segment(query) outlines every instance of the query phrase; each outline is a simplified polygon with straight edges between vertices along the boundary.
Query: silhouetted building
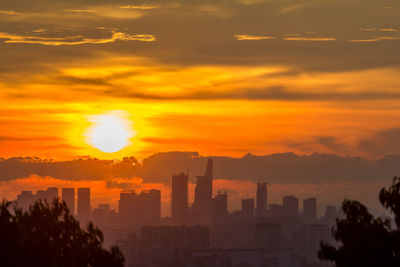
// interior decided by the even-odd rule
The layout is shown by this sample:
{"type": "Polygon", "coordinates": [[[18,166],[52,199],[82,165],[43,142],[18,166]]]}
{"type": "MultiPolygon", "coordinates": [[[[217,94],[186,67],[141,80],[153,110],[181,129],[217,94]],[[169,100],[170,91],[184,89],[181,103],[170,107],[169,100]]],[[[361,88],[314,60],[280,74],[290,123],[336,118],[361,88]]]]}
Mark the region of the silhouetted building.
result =
{"type": "Polygon", "coordinates": [[[75,215],[75,193],[74,188],[62,188],[62,199],[67,205],[70,210],[72,215],[75,215]]]}
{"type": "Polygon", "coordinates": [[[264,251],[271,252],[277,252],[281,249],[282,233],[282,225],[277,223],[258,223],[256,224],[255,235],[255,244],[256,248],[264,251]]]}
{"type": "Polygon", "coordinates": [[[173,222],[177,225],[183,224],[187,222],[188,204],[188,184],[189,176],[184,173],[180,173],[180,174],[172,176],[172,193],[171,210],[172,218],[173,222]]]}
{"type": "Polygon", "coordinates": [[[193,204],[194,216],[194,220],[198,223],[208,225],[211,223],[212,206],[213,176],[213,159],[209,158],[208,160],[206,172],[204,176],[197,176],[197,181],[195,191],[195,199],[193,204]]]}
{"type": "Polygon", "coordinates": [[[160,223],[161,215],[161,191],[153,189],[151,190],[142,192],[138,195],[135,191],[128,191],[120,193],[119,208],[119,215],[120,225],[124,227],[135,228],[146,225],[150,226],[153,225],[157,225],[160,223]]]}
{"type": "Polygon", "coordinates": [[[58,188],[52,187],[51,188],[47,188],[47,190],[38,190],[36,194],[36,200],[40,200],[45,201],[45,200],[50,203],[55,199],[59,198],[58,197],[58,188]]]}
{"type": "Polygon", "coordinates": [[[221,218],[222,218],[228,214],[228,197],[227,192],[218,192],[218,195],[213,198],[212,203],[212,215],[213,223],[217,223],[220,222],[221,218]]]}
{"type": "Polygon", "coordinates": [[[28,210],[29,206],[30,206],[35,202],[36,198],[36,196],[31,192],[33,191],[22,191],[17,197],[16,201],[15,199],[16,204],[24,210],[28,210]]]}
{"type": "Polygon", "coordinates": [[[140,225],[147,226],[152,226],[159,225],[161,217],[161,191],[159,190],[153,189],[148,191],[142,191],[138,198],[139,210],[140,225]]]}
{"type": "Polygon", "coordinates": [[[77,212],[78,218],[82,224],[86,224],[89,222],[90,218],[90,188],[78,188],[78,195],[77,208],[77,212]]]}
{"type": "Polygon", "coordinates": [[[332,226],[334,224],[337,217],[337,210],[335,206],[327,206],[326,208],[326,212],[323,218],[323,222],[329,226],[332,226]]]}
{"type": "Polygon", "coordinates": [[[257,193],[256,198],[257,200],[256,205],[257,203],[256,210],[256,217],[259,218],[264,216],[267,208],[267,183],[257,183],[257,193]]]}
{"type": "Polygon", "coordinates": [[[138,195],[134,192],[136,191],[126,191],[120,193],[119,208],[119,217],[120,225],[123,227],[134,227],[139,225],[138,220],[139,208],[138,199],[138,195]]]}
{"type": "Polygon", "coordinates": [[[317,199],[313,197],[313,198],[304,199],[303,202],[303,216],[314,220],[316,219],[317,205],[317,199]]]}
{"type": "Polygon", "coordinates": [[[242,204],[241,210],[242,216],[246,217],[247,218],[253,218],[254,216],[254,199],[242,199],[241,206],[242,204]]]}
{"type": "Polygon", "coordinates": [[[283,199],[282,211],[282,215],[285,217],[297,217],[299,213],[299,199],[294,196],[285,196],[283,199]]]}
{"type": "Polygon", "coordinates": [[[115,210],[111,210],[109,204],[99,204],[98,208],[93,210],[92,213],[92,220],[95,225],[99,227],[104,231],[104,229],[114,227],[117,223],[118,216],[115,210]]]}

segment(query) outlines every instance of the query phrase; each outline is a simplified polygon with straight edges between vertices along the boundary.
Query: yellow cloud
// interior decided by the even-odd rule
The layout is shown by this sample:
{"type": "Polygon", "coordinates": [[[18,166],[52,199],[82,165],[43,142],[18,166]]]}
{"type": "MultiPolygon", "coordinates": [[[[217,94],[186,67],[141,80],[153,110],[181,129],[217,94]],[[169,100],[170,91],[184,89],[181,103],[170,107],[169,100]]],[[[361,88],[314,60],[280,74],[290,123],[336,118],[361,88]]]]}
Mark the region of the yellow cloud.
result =
{"type": "Polygon", "coordinates": [[[125,33],[119,32],[113,32],[111,38],[97,38],[99,39],[91,38],[86,38],[82,35],[76,36],[69,36],[56,38],[52,37],[25,36],[0,32],[0,39],[6,39],[3,43],[20,43],[39,44],[52,46],[67,45],[93,44],[101,44],[110,43],[114,42],[118,40],[123,41],[136,41],[151,42],[156,40],[155,35],[147,34],[141,34],[133,35],[125,33]]]}
{"type": "Polygon", "coordinates": [[[240,34],[238,35],[234,35],[234,37],[238,40],[267,40],[276,39],[276,37],[266,36],[256,35],[240,34]]]}
{"type": "Polygon", "coordinates": [[[387,37],[379,37],[367,39],[359,39],[349,40],[349,42],[360,43],[367,43],[378,42],[386,40],[396,40],[400,39],[396,37],[391,37],[385,36],[387,37]]]}
{"type": "Polygon", "coordinates": [[[96,11],[92,10],[83,10],[75,9],[72,9],[68,10],[64,10],[64,12],[68,12],[81,13],[96,13],[96,11]]]}
{"type": "Polygon", "coordinates": [[[336,41],[337,39],[338,38],[328,37],[285,37],[284,40],[293,41],[318,41],[316,42],[336,41]]]}
{"type": "Polygon", "coordinates": [[[161,6],[155,5],[150,6],[143,5],[139,6],[129,5],[124,5],[126,6],[121,6],[118,8],[125,9],[132,9],[147,10],[159,8],[161,6]]]}
{"type": "Polygon", "coordinates": [[[7,15],[16,15],[18,14],[14,11],[10,10],[0,10],[0,14],[7,15]]]}

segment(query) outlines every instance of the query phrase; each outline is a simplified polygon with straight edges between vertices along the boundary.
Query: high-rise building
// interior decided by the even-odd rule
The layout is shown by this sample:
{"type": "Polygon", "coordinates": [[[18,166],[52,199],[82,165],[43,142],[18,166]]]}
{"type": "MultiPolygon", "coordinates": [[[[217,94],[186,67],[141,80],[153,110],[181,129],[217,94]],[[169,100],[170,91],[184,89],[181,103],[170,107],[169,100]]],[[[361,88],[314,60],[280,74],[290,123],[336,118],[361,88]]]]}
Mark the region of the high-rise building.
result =
{"type": "Polygon", "coordinates": [[[58,188],[54,187],[49,187],[51,188],[47,188],[48,196],[48,200],[52,202],[53,200],[58,198],[58,188]]]}
{"type": "Polygon", "coordinates": [[[212,199],[212,219],[213,223],[218,223],[220,220],[222,218],[228,214],[228,197],[227,192],[218,192],[218,195],[216,196],[212,199]]]}
{"type": "Polygon", "coordinates": [[[187,174],[181,172],[180,174],[172,176],[172,196],[171,211],[173,221],[176,225],[185,224],[187,220],[188,204],[188,182],[189,178],[187,174]]]}
{"type": "Polygon", "coordinates": [[[138,202],[138,195],[134,192],[136,191],[126,191],[120,193],[119,208],[119,217],[120,225],[123,227],[132,227],[136,226],[138,217],[138,211],[139,207],[138,202]]]}
{"type": "Polygon", "coordinates": [[[153,189],[148,191],[142,191],[138,198],[139,210],[139,221],[141,226],[154,226],[159,225],[161,218],[161,191],[159,190],[153,189]]]}
{"type": "Polygon", "coordinates": [[[212,188],[213,180],[213,159],[209,158],[208,160],[206,172],[204,176],[197,176],[197,181],[195,191],[195,199],[193,204],[194,214],[195,218],[194,219],[197,223],[202,224],[208,225],[211,223],[212,205],[212,194],[213,186],[212,188]]]}
{"type": "Polygon", "coordinates": [[[317,203],[317,199],[313,197],[312,198],[304,199],[303,202],[303,213],[304,217],[315,220],[316,219],[317,203]]]}
{"type": "Polygon", "coordinates": [[[86,224],[89,222],[90,218],[90,188],[78,188],[78,197],[77,206],[78,218],[82,224],[86,224]]]}
{"type": "Polygon", "coordinates": [[[326,212],[323,218],[324,224],[325,222],[328,226],[332,226],[334,224],[337,217],[337,210],[335,206],[327,206],[326,208],[326,212]]]}
{"type": "Polygon", "coordinates": [[[294,196],[284,196],[283,200],[282,211],[282,215],[285,217],[297,217],[299,213],[299,199],[294,196]]]}
{"type": "Polygon", "coordinates": [[[74,188],[62,188],[62,199],[66,204],[67,206],[70,210],[72,215],[75,215],[75,193],[74,188]]]}
{"type": "Polygon", "coordinates": [[[35,195],[31,192],[33,191],[22,191],[17,197],[17,198],[15,201],[18,206],[24,210],[28,210],[29,207],[34,204],[34,203],[36,199],[35,195]]]}
{"type": "Polygon", "coordinates": [[[160,224],[161,214],[161,191],[153,189],[148,191],[144,191],[137,195],[135,191],[128,191],[120,193],[119,208],[119,215],[120,225],[124,227],[135,228],[142,226],[152,226],[160,224]]]}
{"type": "Polygon", "coordinates": [[[51,188],[47,188],[47,190],[41,190],[37,191],[36,195],[36,199],[39,200],[39,199],[43,201],[47,201],[49,203],[53,202],[54,200],[58,198],[58,188],[52,187],[51,188]]]}
{"type": "Polygon", "coordinates": [[[258,217],[259,218],[264,216],[267,208],[267,183],[257,183],[257,191],[256,200],[257,198],[256,206],[256,217],[258,217]]]}
{"type": "Polygon", "coordinates": [[[254,199],[242,199],[242,205],[241,209],[242,215],[243,216],[247,218],[253,218],[254,216],[254,199]]]}
{"type": "Polygon", "coordinates": [[[281,249],[282,233],[282,228],[281,224],[275,223],[258,223],[256,224],[255,235],[255,245],[257,249],[263,250],[267,252],[277,252],[281,249]]]}

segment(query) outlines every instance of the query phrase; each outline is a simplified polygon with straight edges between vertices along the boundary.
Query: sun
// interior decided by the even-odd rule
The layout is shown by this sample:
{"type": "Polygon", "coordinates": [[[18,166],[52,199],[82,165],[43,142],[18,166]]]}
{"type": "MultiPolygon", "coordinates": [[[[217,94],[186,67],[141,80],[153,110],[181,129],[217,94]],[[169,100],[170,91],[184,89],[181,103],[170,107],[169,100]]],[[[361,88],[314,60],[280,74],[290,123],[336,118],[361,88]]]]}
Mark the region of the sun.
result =
{"type": "Polygon", "coordinates": [[[90,117],[90,121],[94,124],[88,130],[87,137],[87,141],[92,145],[98,149],[104,152],[109,153],[114,153],[119,151],[126,147],[130,142],[130,140],[135,133],[130,125],[131,123],[126,119],[124,115],[119,112],[111,112],[107,114],[95,115],[90,117]]]}

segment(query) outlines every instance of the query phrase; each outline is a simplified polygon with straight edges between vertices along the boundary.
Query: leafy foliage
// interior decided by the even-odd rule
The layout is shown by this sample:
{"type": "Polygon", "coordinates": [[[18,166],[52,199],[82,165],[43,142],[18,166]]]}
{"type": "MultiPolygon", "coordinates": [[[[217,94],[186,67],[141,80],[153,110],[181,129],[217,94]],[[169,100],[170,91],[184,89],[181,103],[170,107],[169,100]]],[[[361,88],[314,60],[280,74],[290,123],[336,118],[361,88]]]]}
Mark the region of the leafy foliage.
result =
{"type": "Polygon", "coordinates": [[[366,207],[357,201],[344,200],[342,208],[345,214],[345,219],[336,219],[336,227],[332,232],[333,236],[339,243],[338,248],[322,242],[319,254],[320,258],[334,262],[337,267],[354,267],[385,266],[389,267],[394,266],[400,266],[400,230],[398,229],[400,225],[400,178],[395,177],[391,186],[388,190],[384,188],[380,191],[379,197],[380,203],[394,214],[396,225],[396,229],[391,229],[391,223],[389,219],[375,218],[368,211],[366,207]]]}
{"type": "Polygon", "coordinates": [[[73,217],[65,203],[56,200],[50,204],[46,202],[39,201],[30,207],[27,212],[9,202],[3,201],[0,206],[0,262],[2,266],[56,266],[60,267],[67,266],[91,266],[95,267],[110,266],[124,266],[124,258],[118,247],[113,247],[110,252],[102,248],[102,244],[104,240],[102,232],[90,222],[86,229],[81,229],[79,222],[73,217]]]}

